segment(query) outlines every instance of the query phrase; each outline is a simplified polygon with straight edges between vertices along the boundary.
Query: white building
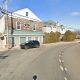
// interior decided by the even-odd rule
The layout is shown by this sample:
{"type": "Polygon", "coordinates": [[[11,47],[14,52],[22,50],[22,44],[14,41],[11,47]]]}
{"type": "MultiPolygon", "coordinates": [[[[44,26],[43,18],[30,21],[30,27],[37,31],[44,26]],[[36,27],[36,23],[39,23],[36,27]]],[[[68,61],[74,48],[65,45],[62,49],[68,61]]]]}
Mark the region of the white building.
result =
{"type": "Polygon", "coordinates": [[[43,32],[45,32],[50,33],[51,31],[54,32],[61,32],[59,33],[63,34],[68,30],[66,28],[58,24],[54,25],[43,26],[43,32]]]}
{"type": "Polygon", "coordinates": [[[50,25],[46,26],[48,25],[43,26],[43,30],[42,28],[43,32],[51,33],[49,32],[60,32],[61,34],[65,34],[65,32],[69,30],[73,32],[75,31],[71,28],[67,28],[62,25],[61,25],[58,23],[55,24],[57,25],[50,25]]]}

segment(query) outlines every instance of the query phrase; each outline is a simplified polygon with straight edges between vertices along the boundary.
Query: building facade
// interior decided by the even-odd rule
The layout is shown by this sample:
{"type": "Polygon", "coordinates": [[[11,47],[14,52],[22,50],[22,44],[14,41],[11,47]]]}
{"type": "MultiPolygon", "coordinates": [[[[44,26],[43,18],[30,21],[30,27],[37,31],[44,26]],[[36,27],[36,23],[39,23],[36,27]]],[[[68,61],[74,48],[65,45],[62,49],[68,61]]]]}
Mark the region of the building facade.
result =
{"type": "MultiPolygon", "coordinates": [[[[8,19],[9,34],[9,43],[11,47],[18,45],[20,45],[22,43],[26,42],[30,40],[38,40],[42,45],[43,41],[43,35],[42,28],[43,24],[41,20],[30,10],[27,8],[23,9],[22,9],[9,14],[8,19]]],[[[4,37],[4,40],[1,41],[4,41],[4,44],[1,43],[2,46],[6,46],[7,31],[6,30],[7,28],[5,23],[6,23],[5,19],[7,18],[5,17],[3,25],[4,23],[5,25],[5,29],[3,33],[4,37]]]]}

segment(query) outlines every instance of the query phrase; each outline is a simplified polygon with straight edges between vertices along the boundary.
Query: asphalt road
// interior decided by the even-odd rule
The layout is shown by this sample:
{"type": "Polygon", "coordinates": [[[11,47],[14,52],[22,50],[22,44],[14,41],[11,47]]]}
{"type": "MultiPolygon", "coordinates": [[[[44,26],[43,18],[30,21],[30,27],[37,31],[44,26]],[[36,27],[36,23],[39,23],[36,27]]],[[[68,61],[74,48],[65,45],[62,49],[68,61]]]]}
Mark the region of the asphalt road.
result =
{"type": "MultiPolygon", "coordinates": [[[[74,59],[73,57],[70,56],[74,56],[77,55],[76,57],[79,57],[78,55],[79,55],[78,49],[79,50],[80,50],[79,47],[80,46],[79,43],[60,43],[62,44],[57,44],[43,45],[39,48],[24,50],[17,48],[19,49],[14,49],[7,52],[0,52],[1,56],[0,59],[0,80],[33,80],[33,76],[36,75],[37,75],[37,80],[80,80],[79,74],[77,72],[79,70],[74,69],[76,68],[74,63],[75,62],[76,63],[76,58],[75,58],[75,61],[73,61],[74,59]],[[74,53],[74,55],[73,54],[72,55],[73,51],[74,53]],[[76,74],[74,74],[75,72],[76,71],[76,74]],[[78,53],[78,54],[75,54],[76,53],[78,53]],[[74,66],[73,68],[71,67],[74,66]],[[68,54],[70,53],[72,54],[68,54]]],[[[79,62],[78,59],[77,61],[79,62]]],[[[78,63],[77,65],[79,66],[78,63]]],[[[78,69],[80,67],[77,68],[78,69]]]]}
{"type": "Polygon", "coordinates": [[[69,74],[71,80],[80,80],[80,43],[79,43],[76,45],[71,47],[67,50],[65,51],[63,56],[65,63],[64,63],[68,70],[67,71],[69,74]]]}

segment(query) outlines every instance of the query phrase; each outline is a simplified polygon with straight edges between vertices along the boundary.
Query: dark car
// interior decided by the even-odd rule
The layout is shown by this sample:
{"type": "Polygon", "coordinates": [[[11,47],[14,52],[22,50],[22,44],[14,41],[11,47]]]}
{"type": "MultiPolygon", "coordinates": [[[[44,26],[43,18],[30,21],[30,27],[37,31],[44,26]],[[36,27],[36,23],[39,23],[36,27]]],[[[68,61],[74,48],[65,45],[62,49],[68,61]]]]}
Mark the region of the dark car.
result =
{"type": "Polygon", "coordinates": [[[39,48],[40,46],[40,45],[39,41],[35,40],[31,40],[31,41],[20,44],[20,48],[23,49],[35,48],[39,48]]]}

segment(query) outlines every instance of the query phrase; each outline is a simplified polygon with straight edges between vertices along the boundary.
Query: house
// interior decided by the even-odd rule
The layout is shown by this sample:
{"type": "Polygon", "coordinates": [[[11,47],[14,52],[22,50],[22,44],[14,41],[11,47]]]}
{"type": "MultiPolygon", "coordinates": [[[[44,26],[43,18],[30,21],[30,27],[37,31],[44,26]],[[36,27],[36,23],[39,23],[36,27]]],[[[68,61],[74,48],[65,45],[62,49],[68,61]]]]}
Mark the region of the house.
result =
{"type": "Polygon", "coordinates": [[[57,22],[50,22],[52,23],[44,24],[44,25],[42,29],[44,33],[45,31],[46,33],[55,32],[60,32],[62,35],[66,33],[65,32],[69,30],[73,32],[74,32],[74,29],[70,28],[66,28],[66,27],[62,25],[57,22]]]}
{"type": "Polygon", "coordinates": [[[60,24],[55,22],[55,24],[53,21],[53,23],[46,25],[45,23],[42,30],[44,31],[42,32],[48,32],[46,33],[55,32],[61,32],[59,33],[64,34],[65,33],[67,29],[62,25],[60,25],[60,24]]]}
{"type": "MultiPolygon", "coordinates": [[[[43,35],[42,28],[43,24],[41,20],[29,9],[28,8],[24,8],[24,9],[19,10],[12,13],[9,13],[8,21],[9,31],[9,43],[11,47],[13,46],[20,45],[22,43],[26,42],[30,40],[38,40],[42,45],[43,41],[43,35]]],[[[6,24],[5,25],[6,21],[4,21],[5,27],[4,34],[3,32],[4,37],[3,42],[4,40],[4,44],[1,45],[6,46],[6,42],[7,38],[6,40],[7,37],[6,24]]],[[[6,17],[5,18],[6,20],[6,17]]]]}

